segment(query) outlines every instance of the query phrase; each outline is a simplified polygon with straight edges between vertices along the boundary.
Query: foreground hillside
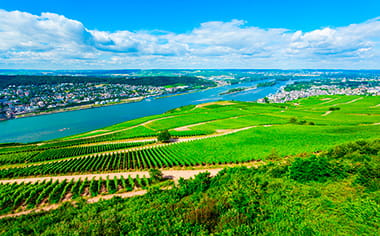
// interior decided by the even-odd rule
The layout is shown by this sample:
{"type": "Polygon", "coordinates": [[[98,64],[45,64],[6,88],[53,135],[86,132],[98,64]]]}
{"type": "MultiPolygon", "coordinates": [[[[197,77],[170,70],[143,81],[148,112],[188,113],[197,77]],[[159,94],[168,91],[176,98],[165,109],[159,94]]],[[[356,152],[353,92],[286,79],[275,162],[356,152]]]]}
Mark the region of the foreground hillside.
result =
{"type": "Polygon", "coordinates": [[[321,96],[302,99],[285,104],[264,104],[230,101],[224,101],[178,108],[159,115],[141,118],[90,132],[55,140],[28,144],[0,144],[0,217],[6,217],[0,221],[2,232],[12,235],[19,233],[73,234],[76,229],[93,234],[127,234],[156,234],[161,231],[167,234],[188,234],[192,232],[233,234],[255,232],[262,235],[271,232],[293,234],[301,230],[307,234],[332,232],[346,234],[373,233],[378,226],[379,180],[380,96],[321,96]],[[221,171],[214,179],[202,173],[195,180],[183,181],[180,177],[188,178],[203,170],[216,174],[223,168],[243,165],[250,168],[234,168],[221,171]],[[157,142],[157,134],[167,129],[171,135],[170,143],[157,142]],[[117,199],[87,205],[102,199],[143,195],[148,191],[145,196],[126,200],[117,199]],[[161,170],[173,180],[163,179],[152,168],[161,170]],[[34,210],[57,209],[49,213],[29,214],[34,210]],[[5,218],[17,215],[21,218],[11,219],[5,218]]]}
{"type": "Polygon", "coordinates": [[[74,206],[68,203],[53,211],[0,220],[0,232],[5,235],[31,234],[36,235],[182,235],[196,234],[239,235],[378,235],[380,214],[379,200],[380,174],[379,162],[380,140],[369,142],[361,141],[338,146],[320,154],[271,162],[258,168],[235,167],[222,170],[217,176],[212,178],[207,174],[200,174],[189,180],[180,180],[178,185],[170,190],[151,189],[143,196],[126,199],[117,198],[88,205],[81,200],[74,206]]]}

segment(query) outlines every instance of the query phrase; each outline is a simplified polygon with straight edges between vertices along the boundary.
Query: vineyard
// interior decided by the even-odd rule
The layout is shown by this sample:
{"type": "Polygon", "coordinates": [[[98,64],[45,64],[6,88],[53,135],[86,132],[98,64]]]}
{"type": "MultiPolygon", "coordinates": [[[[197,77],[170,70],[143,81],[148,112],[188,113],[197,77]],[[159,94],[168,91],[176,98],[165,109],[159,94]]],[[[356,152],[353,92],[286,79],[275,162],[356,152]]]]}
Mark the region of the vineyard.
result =
{"type": "Polygon", "coordinates": [[[56,174],[67,173],[101,171],[111,171],[144,169],[157,168],[161,168],[177,166],[189,166],[205,164],[200,157],[182,155],[180,151],[180,144],[174,144],[176,145],[159,146],[154,148],[150,148],[124,152],[116,152],[103,154],[99,154],[92,156],[72,159],[61,161],[38,165],[35,165],[22,168],[12,168],[0,170],[0,178],[9,178],[23,176],[56,174]]]}
{"type": "Polygon", "coordinates": [[[297,104],[263,104],[239,102],[221,102],[178,108],[161,115],[146,117],[105,128],[101,130],[62,139],[29,144],[9,144],[0,146],[0,179],[30,176],[71,174],[73,173],[112,172],[143,170],[154,168],[181,168],[191,166],[238,163],[292,155],[297,155],[307,152],[316,152],[327,149],[331,146],[354,140],[379,138],[380,129],[379,120],[379,97],[322,96],[297,100],[297,104]],[[175,143],[164,145],[155,142],[158,132],[164,129],[168,129],[175,143]],[[247,129],[228,134],[228,130],[247,129]],[[185,137],[193,137],[191,142],[185,137]],[[341,109],[329,109],[337,106],[341,109]],[[222,134],[216,138],[214,134],[222,134]]]}
{"type": "Polygon", "coordinates": [[[113,150],[123,149],[151,144],[155,142],[152,141],[150,142],[140,142],[120,143],[116,143],[100,145],[87,146],[69,147],[71,148],[49,149],[46,150],[42,149],[38,149],[41,151],[37,151],[14,153],[6,153],[0,154],[0,163],[5,164],[24,163],[45,161],[50,160],[59,159],[67,157],[73,157],[88,154],[108,151],[113,150]]]}
{"type": "MultiPolygon", "coordinates": [[[[102,142],[122,140],[130,139],[149,138],[154,138],[158,135],[158,131],[153,131],[144,127],[139,127],[126,131],[117,132],[110,134],[105,134],[100,136],[90,137],[79,139],[72,140],[62,141],[49,142],[42,145],[41,148],[59,148],[86,144],[90,144],[102,142]]],[[[176,131],[172,130],[174,131],[170,131],[173,137],[185,137],[194,136],[207,135],[213,133],[213,131],[207,130],[198,130],[180,131],[176,131]]]]}
{"type": "Polygon", "coordinates": [[[111,180],[107,175],[106,179],[98,179],[92,178],[91,180],[87,179],[75,181],[73,179],[70,181],[65,180],[61,182],[51,180],[33,183],[9,184],[0,184],[0,214],[4,214],[19,209],[32,209],[42,205],[60,203],[58,202],[66,201],[80,197],[93,197],[100,195],[113,194],[117,192],[122,192],[131,191],[137,188],[145,188],[149,186],[154,182],[153,179],[145,176],[133,178],[129,175],[126,179],[121,175],[118,179],[115,175],[111,180]]]}

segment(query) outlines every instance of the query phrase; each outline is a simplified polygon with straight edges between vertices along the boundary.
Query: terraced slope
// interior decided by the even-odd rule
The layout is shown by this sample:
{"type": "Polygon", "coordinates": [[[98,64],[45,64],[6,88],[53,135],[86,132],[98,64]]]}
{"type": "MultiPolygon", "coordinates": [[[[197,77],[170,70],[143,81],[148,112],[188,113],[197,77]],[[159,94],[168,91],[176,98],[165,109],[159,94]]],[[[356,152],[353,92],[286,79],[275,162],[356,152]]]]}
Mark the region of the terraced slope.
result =
{"type": "Polygon", "coordinates": [[[19,176],[54,175],[85,172],[124,171],[158,168],[181,168],[189,166],[237,163],[270,158],[280,158],[291,155],[301,155],[306,152],[317,152],[345,142],[361,139],[372,139],[380,137],[380,98],[360,96],[321,96],[297,100],[287,104],[262,104],[243,102],[216,102],[178,108],[163,114],[134,120],[86,133],[47,142],[12,147],[8,146],[0,148],[0,178],[15,178],[19,176]],[[153,143],[158,132],[167,128],[175,136],[171,144],[153,143]]]}

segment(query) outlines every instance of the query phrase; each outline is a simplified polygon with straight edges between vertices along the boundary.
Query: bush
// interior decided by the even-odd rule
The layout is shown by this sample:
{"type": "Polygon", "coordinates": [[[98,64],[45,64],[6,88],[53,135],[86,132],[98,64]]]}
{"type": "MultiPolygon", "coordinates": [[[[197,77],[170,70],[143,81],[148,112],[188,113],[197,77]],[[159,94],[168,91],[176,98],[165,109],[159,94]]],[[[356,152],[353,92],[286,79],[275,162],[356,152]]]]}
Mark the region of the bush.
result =
{"type": "Polygon", "coordinates": [[[380,188],[380,165],[375,161],[371,161],[373,162],[366,162],[360,166],[359,170],[358,171],[358,175],[355,181],[355,183],[361,184],[361,185],[366,187],[368,191],[372,192],[373,191],[378,191],[380,188]]]}
{"type": "Polygon", "coordinates": [[[160,142],[161,142],[165,143],[170,142],[171,136],[168,130],[164,130],[160,132],[157,138],[157,141],[160,142]]]}
{"type": "Polygon", "coordinates": [[[163,174],[160,170],[156,169],[151,169],[150,168],[149,173],[151,179],[152,177],[153,181],[158,182],[159,182],[163,180],[163,174]]]}
{"type": "Polygon", "coordinates": [[[303,125],[307,123],[307,121],[305,120],[303,120],[298,122],[300,123],[298,124],[303,125]]]}
{"type": "Polygon", "coordinates": [[[333,158],[345,158],[352,159],[354,156],[357,160],[361,156],[360,160],[365,160],[366,158],[367,160],[366,155],[377,155],[380,151],[380,140],[376,139],[378,140],[371,141],[367,141],[361,140],[358,141],[340,145],[335,147],[331,149],[327,152],[327,156],[333,158]]]}
{"type": "Polygon", "coordinates": [[[289,121],[291,123],[296,123],[297,122],[297,118],[293,117],[291,117],[289,121]]]}
{"type": "Polygon", "coordinates": [[[271,152],[267,157],[266,159],[273,160],[277,160],[281,159],[281,157],[278,152],[275,148],[272,148],[271,152]]]}
{"type": "Polygon", "coordinates": [[[310,156],[312,157],[302,159],[300,158],[296,158],[289,168],[289,172],[290,178],[299,182],[307,182],[311,181],[324,182],[331,178],[340,178],[346,176],[345,169],[338,163],[330,163],[326,157],[322,157],[310,156]]]}

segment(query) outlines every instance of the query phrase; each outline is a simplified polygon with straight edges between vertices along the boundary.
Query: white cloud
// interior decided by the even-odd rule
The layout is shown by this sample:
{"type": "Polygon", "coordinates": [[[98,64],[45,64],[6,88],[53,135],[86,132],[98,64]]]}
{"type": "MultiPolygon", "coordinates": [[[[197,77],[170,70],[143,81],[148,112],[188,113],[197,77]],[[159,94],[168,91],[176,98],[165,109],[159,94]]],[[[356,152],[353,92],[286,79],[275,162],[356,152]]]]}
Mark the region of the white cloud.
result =
{"type": "Polygon", "coordinates": [[[82,23],[54,13],[43,13],[39,16],[23,12],[15,11],[10,12],[0,9],[0,68],[7,68],[157,68],[379,68],[378,62],[380,58],[380,18],[372,19],[362,23],[335,28],[327,27],[308,32],[292,31],[285,29],[265,29],[256,27],[246,26],[247,22],[240,20],[233,20],[229,22],[216,21],[203,23],[198,27],[187,33],[178,33],[159,31],[122,31],[110,32],[87,29],[82,23]]]}

